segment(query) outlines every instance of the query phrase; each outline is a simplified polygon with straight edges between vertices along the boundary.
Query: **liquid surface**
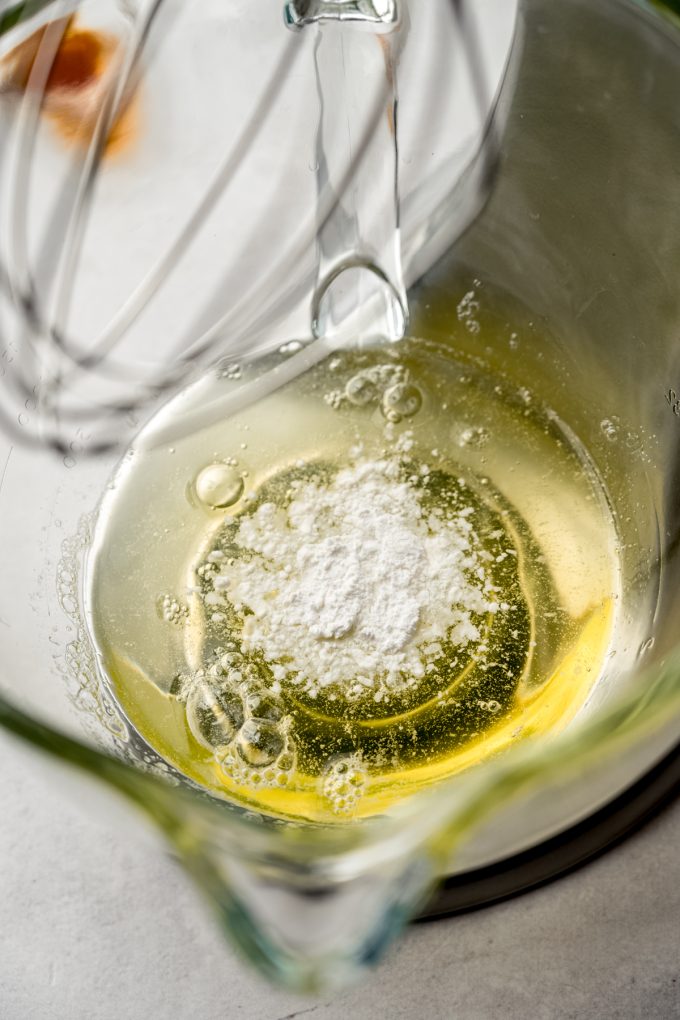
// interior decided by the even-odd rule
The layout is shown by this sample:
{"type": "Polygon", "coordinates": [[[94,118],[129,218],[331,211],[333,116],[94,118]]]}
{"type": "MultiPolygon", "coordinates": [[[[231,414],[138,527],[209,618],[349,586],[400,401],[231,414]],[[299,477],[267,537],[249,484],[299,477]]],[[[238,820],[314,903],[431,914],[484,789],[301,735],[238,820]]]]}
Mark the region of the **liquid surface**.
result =
{"type": "MultiPolygon", "coordinates": [[[[527,389],[516,391],[458,357],[450,346],[407,339],[379,349],[334,355],[256,403],[172,445],[126,455],[101,504],[88,568],[88,616],[107,684],[132,725],[162,757],[195,782],[245,805],[281,816],[333,821],[370,815],[419,789],[487,759],[525,737],[556,733],[582,708],[602,668],[612,636],[617,595],[616,535],[600,481],[577,441],[527,389]],[[470,524],[459,578],[472,602],[447,607],[466,620],[465,638],[450,622],[439,642],[424,634],[430,608],[419,604],[417,626],[399,653],[409,668],[389,672],[374,654],[362,680],[332,666],[312,676],[318,645],[284,616],[267,631],[269,612],[311,595],[303,586],[284,604],[281,584],[270,584],[268,612],[258,618],[251,587],[262,571],[291,570],[275,536],[268,551],[256,546],[268,532],[254,525],[263,506],[282,516],[278,525],[290,541],[294,501],[326,495],[343,475],[379,462],[437,530],[470,524]],[[252,578],[235,596],[233,579],[252,578]]],[[[160,413],[167,421],[273,369],[292,354],[286,352],[247,368],[230,366],[204,380],[160,413]]],[[[343,634],[322,634],[319,640],[331,657],[356,638],[360,615],[343,634]]],[[[466,331],[474,311],[469,300],[458,316],[466,331]]],[[[315,542],[328,539],[318,525],[315,542]]]]}

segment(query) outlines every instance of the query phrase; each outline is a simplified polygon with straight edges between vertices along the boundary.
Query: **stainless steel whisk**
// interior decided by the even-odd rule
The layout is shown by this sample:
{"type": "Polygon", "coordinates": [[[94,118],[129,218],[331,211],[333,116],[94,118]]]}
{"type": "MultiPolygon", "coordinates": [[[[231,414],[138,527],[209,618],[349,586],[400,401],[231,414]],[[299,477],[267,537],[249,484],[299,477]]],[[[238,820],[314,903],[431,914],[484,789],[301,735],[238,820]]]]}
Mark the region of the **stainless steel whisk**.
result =
{"type": "MultiPolygon", "coordinates": [[[[107,145],[158,55],[180,11],[175,0],[121,0],[115,5],[120,27],[108,66],[90,86],[89,101],[76,119],[67,104],[70,84],[50,91],[77,15],[81,23],[97,6],[72,0],[28,0],[0,8],[0,67],[0,105],[2,214],[0,256],[0,426],[19,442],[49,447],[68,458],[111,450],[127,437],[161,397],[179,389],[197,369],[251,348],[262,334],[275,334],[295,305],[318,298],[319,269],[308,265],[308,255],[342,207],[387,113],[396,134],[397,99],[394,76],[384,75],[369,102],[349,157],[332,182],[317,175],[316,200],[263,275],[220,309],[198,296],[195,320],[203,327],[185,331],[179,341],[163,346],[161,358],[135,358],[124,348],[141,317],[148,312],[202,232],[211,230],[212,217],[270,123],[283,85],[298,73],[305,49],[297,33],[281,33],[282,41],[265,85],[233,138],[222,125],[227,150],[171,239],[141,278],[135,279],[104,324],[82,336],[71,325],[87,229],[97,213],[97,196],[105,174],[107,145]],[[32,180],[37,162],[47,158],[38,138],[43,116],[53,110],[55,94],[62,96],[76,143],[71,144],[66,168],[45,207],[34,210],[32,180]]],[[[417,252],[439,232],[451,243],[477,214],[490,192],[498,159],[498,139],[489,115],[490,103],[475,20],[467,0],[450,0],[451,23],[458,35],[479,126],[479,140],[461,172],[439,189],[426,218],[403,225],[400,246],[409,283],[424,269],[417,252]]],[[[285,6],[285,21],[293,29],[339,21],[359,25],[374,32],[394,31],[409,15],[395,0],[292,0],[285,6]]]]}

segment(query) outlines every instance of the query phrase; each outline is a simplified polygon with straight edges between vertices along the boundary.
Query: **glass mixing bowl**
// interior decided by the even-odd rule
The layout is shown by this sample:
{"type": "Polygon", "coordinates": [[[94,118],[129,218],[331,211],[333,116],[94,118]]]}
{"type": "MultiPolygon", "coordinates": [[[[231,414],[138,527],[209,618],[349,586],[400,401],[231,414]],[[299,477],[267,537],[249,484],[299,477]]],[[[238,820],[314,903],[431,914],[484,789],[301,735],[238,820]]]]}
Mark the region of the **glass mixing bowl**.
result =
{"type": "MultiPolygon", "coordinates": [[[[162,831],[235,941],[265,973],[293,987],[339,986],[373,964],[440,877],[492,862],[566,829],[617,795],[672,749],[680,738],[680,651],[677,640],[680,400],[680,190],[677,173],[680,150],[680,32],[649,5],[619,0],[521,0],[514,29],[510,4],[483,4],[482,35],[488,48],[496,35],[496,80],[503,78],[491,122],[502,141],[501,161],[488,204],[452,249],[465,223],[466,187],[479,191],[481,151],[473,122],[455,134],[456,104],[470,101],[456,85],[457,62],[421,59],[455,44],[429,22],[416,29],[405,50],[402,159],[404,274],[409,290],[412,334],[456,349],[483,370],[518,388],[531,384],[588,451],[607,489],[618,530],[622,581],[616,643],[587,703],[559,737],[529,741],[361,823],[343,826],[282,825],[184,784],[120,714],[88,638],[83,606],[83,565],[91,538],[92,515],[121,453],[109,449],[89,458],[87,426],[67,434],[59,454],[8,438],[0,448],[0,510],[3,581],[0,592],[0,724],[44,767],[45,782],[74,777],[88,810],[110,813],[117,798],[137,809],[162,831]],[[531,309],[539,328],[525,330],[519,349],[498,331],[480,337],[461,329],[455,309],[474,286],[489,319],[502,319],[507,309],[484,296],[486,282],[531,309]]],[[[143,74],[100,171],[72,294],[51,311],[72,337],[98,337],[176,234],[178,224],[222,166],[225,128],[235,138],[247,123],[246,85],[236,87],[224,51],[240,55],[239,81],[259,84],[279,52],[279,24],[268,6],[205,0],[199,6],[167,4],[163,33],[151,34],[143,74]]],[[[313,230],[304,259],[281,269],[275,259],[306,214],[317,209],[314,120],[308,112],[315,86],[309,48],[277,92],[273,115],[181,262],[173,266],[155,300],[129,324],[105,376],[80,368],[73,381],[80,411],[112,386],[119,405],[132,382],[145,382],[218,322],[217,343],[171,381],[175,386],[215,358],[255,353],[310,334],[310,299],[318,259],[313,230]],[[250,330],[263,293],[252,284],[265,278],[285,297],[269,319],[250,330]],[[251,289],[253,294],[227,328],[222,317],[251,289]]],[[[16,83],[6,83],[2,114],[3,292],[1,304],[3,405],[18,432],[40,439],[38,398],[14,385],[18,363],[27,377],[44,347],[26,341],[38,318],[35,301],[59,273],[68,211],[84,164],[63,103],[41,113],[29,160],[17,147],[17,108],[16,83]]],[[[128,30],[135,5],[84,4],[81,21],[115,37],[128,30]]],[[[125,409],[115,420],[122,445],[163,397],[150,393],[142,409],[125,409]]],[[[3,35],[5,55],[30,33],[19,25],[3,35]]]]}

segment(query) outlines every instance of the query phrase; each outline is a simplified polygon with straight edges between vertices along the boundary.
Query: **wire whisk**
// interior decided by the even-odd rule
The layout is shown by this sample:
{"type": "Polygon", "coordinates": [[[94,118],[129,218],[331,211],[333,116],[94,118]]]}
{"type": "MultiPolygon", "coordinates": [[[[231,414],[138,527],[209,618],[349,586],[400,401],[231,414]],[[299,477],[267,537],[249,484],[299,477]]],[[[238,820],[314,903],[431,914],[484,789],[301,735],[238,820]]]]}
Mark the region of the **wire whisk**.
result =
{"type": "MultiPolygon", "coordinates": [[[[271,9],[259,11],[250,36],[224,4],[205,0],[200,8],[170,0],[29,0],[0,9],[0,427],[16,441],[49,447],[66,457],[104,453],[124,442],[163,398],[185,385],[198,371],[290,338],[314,342],[310,310],[318,300],[320,238],[331,235],[349,204],[358,173],[376,160],[376,136],[388,125],[396,138],[398,64],[379,78],[358,120],[347,160],[324,178],[295,137],[319,132],[309,32],[289,32],[271,20],[271,9]]],[[[499,156],[476,24],[466,0],[446,2],[451,32],[431,58],[451,72],[451,46],[459,46],[473,106],[476,140],[463,165],[441,174],[409,224],[402,214],[397,241],[407,283],[423,268],[417,254],[442,228],[450,243],[481,209],[490,191],[499,156]]],[[[340,8],[351,21],[382,13],[366,0],[288,3],[288,26],[322,25],[340,8]]],[[[402,35],[394,53],[400,54],[410,26],[407,4],[384,4],[383,21],[402,35]]],[[[440,120],[448,115],[444,95],[440,120]]]]}

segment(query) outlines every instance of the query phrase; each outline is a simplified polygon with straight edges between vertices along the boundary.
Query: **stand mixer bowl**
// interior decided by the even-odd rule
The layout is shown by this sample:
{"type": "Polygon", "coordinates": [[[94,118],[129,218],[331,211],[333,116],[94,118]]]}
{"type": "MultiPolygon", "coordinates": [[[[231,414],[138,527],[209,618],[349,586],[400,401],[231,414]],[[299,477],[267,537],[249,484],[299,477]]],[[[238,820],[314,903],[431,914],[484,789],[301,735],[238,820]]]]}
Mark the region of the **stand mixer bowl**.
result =
{"type": "MultiPolygon", "coordinates": [[[[82,586],[95,509],[119,455],[102,440],[99,449],[85,430],[60,433],[60,454],[1,440],[0,539],[4,569],[0,603],[0,722],[45,770],[46,780],[74,776],[92,811],[106,811],[121,797],[162,831],[232,938],[265,974],[294,988],[339,987],[371,967],[442,875],[466,871],[534,845],[595,811],[646,772],[680,741],[680,650],[677,639],[680,403],[680,287],[680,196],[678,192],[680,31],[647,5],[621,0],[521,0],[507,64],[492,115],[503,149],[489,201],[451,250],[463,223],[459,205],[467,181],[479,179],[479,137],[449,137],[446,102],[432,120],[441,160],[433,172],[415,127],[402,180],[404,251],[412,335],[451,347],[510,386],[532,386],[588,452],[606,489],[616,526],[622,584],[613,652],[582,710],[559,736],[528,741],[356,825],[282,825],[185,784],[118,711],[89,640],[82,586]],[[540,328],[526,331],[518,351],[497,333],[482,338],[461,328],[455,311],[476,280],[490,283],[531,310],[540,328]],[[458,166],[451,187],[444,167],[458,166]]],[[[40,324],[69,322],[69,336],[96,337],[148,270],[150,243],[177,234],[172,209],[196,195],[196,166],[206,184],[223,156],[218,125],[244,126],[241,93],[227,87],[221,46],[243,50],[247,80],[254,82],[279,43],[259,9],[248,32],[244,12],[206,1],[198,14],[166,7],[169,29],[149,50],[138,93],[130,102],[130,138],[104,158],[73,293],[65,304],[41,302],[40,324]],[[194,100],[205,80],[215,99],[208,115],[194,100]]],[[[219,320],[292,232],[302,209],[316,209],[314,179],[301,138],[314,135],[294,81],[279,99],[287,116],[274,119],[233,180],[228,205],[218,202],[189,256],[166,277],[162,296],[125,334],[103,380],[80,364],[73,410],[87,412],[89,399],[114,405],[131,438],[152,406],[123,408],[132,366],[141,365],[148,389],[159,365],[219,320]]],[[[73,141],[56,137],[54,122],[42,114],[27,181],[17,176],[11,117],[4,112],[3,205],[23,197],[27,219],[3,237],[3,373],[8,379],[20,361],[24,380],[44,347],[23,345],[37,308],[28,300],[58,268],[63,233],[54,194],[73,195],[73,141]]],[[[309,294],[318,255],[312,238],[304,265],[292,265],[283,289],[297,295],[265,329],[228,336],[204,357],[242,357],[309,334],[309,294]]],[[[18,429],[40,436],[41,400],[13,386],[18,429]]],[[[82,7],[82,22],[115,36],[121,9],[95,3],[82,7]]],[[[504,316],[489,297],[489,316],[504,316]]]]}

